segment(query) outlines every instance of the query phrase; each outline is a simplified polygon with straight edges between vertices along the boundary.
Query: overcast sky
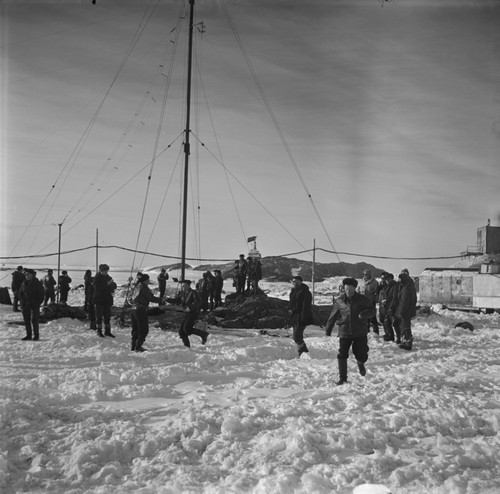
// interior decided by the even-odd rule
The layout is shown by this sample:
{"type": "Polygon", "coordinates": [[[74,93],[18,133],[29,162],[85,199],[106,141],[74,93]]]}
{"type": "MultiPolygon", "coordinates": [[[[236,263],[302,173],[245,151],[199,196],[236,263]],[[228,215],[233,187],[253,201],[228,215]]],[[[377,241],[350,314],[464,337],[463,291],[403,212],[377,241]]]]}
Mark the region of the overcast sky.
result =
{"type": "MultiPolygon", "coordinates": [[[[404,266],[417,275],[425,266],[448,266],[457,260],[385,260],[368,257],[416,258],[454,256],[476,242],[476,230],[488,220],[500,227],[500,1],[334,0],[245,0],[203,1],[196,1],[196,31],[192,113],[188,258],[233,259],[246,250],[246,237],[256,235],[258,248],[264,256],[285,254],[313,248],[313,239],[323,249],[367,255],[363,257],[317,253],[319,262],[368,262],[396,273],[404,266]]],[[[62,223],[62,251],[95,245],[97,228],[100,243],[173,256],[180,255],[180,203],[183,131],[185,127],[186,18],[187,1],[90,1],[4,2],[0,5],[1,27],[0,101],[1,105],[1,257],[58,252],[58,224],[62,223]],[[161,155],[149,166],[155,152],[161,155]]],[[[133,258],[130,252],[111,249],[100,252],[100,262],[131,267],[133,258]]],[[[63,264],[95,264],[95,252],[88,250],[63,257],[63,264]]],[[[134,264],[142,267],[174,262],[165,258],[138,256],[134,264]]],[[[25,264],[58,262],[55,257],[18,261],[25,264]]]]}

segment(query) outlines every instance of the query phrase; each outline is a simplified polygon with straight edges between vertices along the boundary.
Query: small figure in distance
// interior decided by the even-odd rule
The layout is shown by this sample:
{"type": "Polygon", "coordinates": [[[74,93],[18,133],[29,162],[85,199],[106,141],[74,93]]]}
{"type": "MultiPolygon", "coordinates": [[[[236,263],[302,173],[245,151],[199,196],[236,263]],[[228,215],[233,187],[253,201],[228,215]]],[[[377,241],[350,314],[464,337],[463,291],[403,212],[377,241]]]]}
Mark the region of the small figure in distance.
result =
{"type": "Polygon", "coordinates": [[[19,310],[19,290],[22,284],[25,279],[25,276],[23,272],[23,266],[18,266],[16,270],[12,274],[11,289],[13,293],[13,311],[18,312],[19,310]]]}
{"type": "Polygon", "coordinates": [[[61,305],[67,305],[68,295],[70,288],[70,284],[72,280],[69,276],[66,270],[63,270],[60,275],[58,280],[60,300],[61,305]]]}
{"type": "Polygon", "coordinates": [[[94,300],[97,335],[100,337],[108,336],[112,338],[116,337],[111,332],[111,308],[113,305],[113,294],[117,286],[109,274],[109,267],[106,263],[99,265],[99,272],[95,275],[94,282],[94,300]],[[104,322],[104,334],[103,331],[103,320],[104,322]]]}
{"type": "Polygon", "coordinates": [[[161,268],[160,274],[157,277],[158,284],[159,290],[159,298],[163,299],[165,295],[166,289],[167,281],[169,278],[169,274],[167,273],[165,268],[161,268]]]}
{"type": "Polygon", "coordinates": [[[55,304],[55,291],[56,281],[53,275],[53,269],[48,269],[46,275],[42,278],[42,282],[44,290],[44,298],[43,305],[45,308],[50,300],[50,304],[55,304]]]}
{"type": "Polygon", "coordinates": [[[21,340],[39,340],[39,329],[40,307],[44,299],[44,289],[42,284],[36,277],[36,272],[32,269],[24,269],[24,274],[25,278],[22,283],[19,289],[19,299],[26,331],[26,336],[21,340]]]}
{"type": "Polygon", "coordinates": [[[312,295],[307,285],[303,283],[303,278],[300,276],[293,276],[292,281],[293,287],[289,295],[289,305],[288,314],[293,327],[293,339],[297,347],[299,357],[304,353],[308,353],[309,351],[303,337],[306,326],[313,322],[312,309],[312,295]]]}

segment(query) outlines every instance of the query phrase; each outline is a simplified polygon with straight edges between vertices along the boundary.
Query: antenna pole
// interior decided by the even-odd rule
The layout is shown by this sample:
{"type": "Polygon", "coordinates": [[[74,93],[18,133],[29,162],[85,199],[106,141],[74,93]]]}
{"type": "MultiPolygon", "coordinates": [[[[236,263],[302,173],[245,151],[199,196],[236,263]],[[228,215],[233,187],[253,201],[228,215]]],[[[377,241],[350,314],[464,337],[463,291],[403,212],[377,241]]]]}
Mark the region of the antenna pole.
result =
{"type": "MultiPolygon", "coordinates": [[[[59,288],[60,268],[61,264],[61,233],[62,223],[59,223],[58,226],[59,233],[58,238],[58,269],[57,273],[58,287],[59,288]]],[[[60,295],[59,293],[59,289],[57,290],[56,304],[59,304],[59,299],[60,295]]]]}
{"type": "Polygon", "coordinates": [[[312,303],[314,306],[315,292],[315,269],[316,249],[316,242],[314,238],[313,240],[313,253],[312,272],[312,303]]]}
{"type": "Polygon", "coordinates": [[[182,225],[181,280],[185,279],[186,251],[187,210],[188,200],[188,180],[189,166],[190,144],[190,120],[191,98],[192,59],[193,44],[194,16],[194,0],[189,0],[190,7],[189,22],[188,64],[187,83],[186,121],[184,149],[185,159],[184,171],[183,204],[182,225]]]}

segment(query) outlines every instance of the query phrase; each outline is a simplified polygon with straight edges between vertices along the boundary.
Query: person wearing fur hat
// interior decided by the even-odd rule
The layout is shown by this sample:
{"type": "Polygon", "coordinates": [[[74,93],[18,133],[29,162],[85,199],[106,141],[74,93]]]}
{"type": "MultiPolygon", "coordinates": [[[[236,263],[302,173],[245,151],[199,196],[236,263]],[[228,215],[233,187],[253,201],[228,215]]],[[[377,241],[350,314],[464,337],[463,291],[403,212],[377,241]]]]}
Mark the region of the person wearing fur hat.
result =
{"type": "Polygon", "coordinates": [[[304,331],[307,325],[312,324],[313,320],[312,311],[312,295],[307,285],[303,283],[303,280],[301,276],[296,276],[292,278],[293,287],[289,295],[289,305],[288,314],[293,327],[293,339],[297,347],[299,358],[302,353],[308,353],[308,349],[303,337],[304,331]]]}
{"type": "Polygon", "coordinates": [[[140,273],[137,277],[137,282],[134,288],[130,302],[132,307],[131,314],[131,321],[132,325],[131,336],[131,350],[137,352],[143,352],[147,350],[142,347],[149,332],[149,324],[147,310],[150,302],[155,302],[161,305],[164,301],[162,297],[156,297],[149,288],[150,278],[147,274],[140,273]]]}
{"type": "Polygon", "coordinates": [[[94,278],[94,293],[93,300],[95,308],[96,326],[98,336],[103,337],[108,336],[113,338],[115,337],[111,332],[111,308],[113,305],[113,294],[117,286],[109,274],[109,267],[106,263],[99,265],[99,271],[94,278]],[[104,322],[104,333],[102,332],[103,326],[103,320],[104,322]]]}
{"type": "Polygon", "coordinates": [[[39,341],[39,329],[40,307],[44,299],[44,289],[42,284],[36,277],[36,271],[29,269],[24,269],[24,274],[25,278],[19,289],[19,299],[26,331],[26,336],[22,340],[32,340],[39,341]]]}
{"type": "Polygon", "coordinates": [[[368,359],[368,322],[375,314],[375,309],[372,302],[365,296],[356,291],[358,283],[356,279],[352,278],[345,278],[342,283],[345,291],[338,298],[334,299],[332,311],[326,324],[326,335],[331,336],[334,324],[338,324],[339,351],[337,356],[339,372],[339,380],[336,384],[341,385],[347,382],[347,360],[349,356],[349,350],[352,345],[352,351],[357,361],[359,372],[362,376],[366,376],[366,371],[365,364],[368,359]]]}
{"type": "Polygon", "coordinates": [[[195,324],[200,312],[201,303],[201,299],[197,291],[192,289],[190,280],[181,280],[181,289],[175,297],[164,299],[169,303],[182,306],[184,310],[184,316],[179,331],[179,336],[186,347],[190,347],[189,335],[194,334],[200,336],[202,344],[206,344],[209,334],[207,331],[198,329],[193,326],[195,324]]]}

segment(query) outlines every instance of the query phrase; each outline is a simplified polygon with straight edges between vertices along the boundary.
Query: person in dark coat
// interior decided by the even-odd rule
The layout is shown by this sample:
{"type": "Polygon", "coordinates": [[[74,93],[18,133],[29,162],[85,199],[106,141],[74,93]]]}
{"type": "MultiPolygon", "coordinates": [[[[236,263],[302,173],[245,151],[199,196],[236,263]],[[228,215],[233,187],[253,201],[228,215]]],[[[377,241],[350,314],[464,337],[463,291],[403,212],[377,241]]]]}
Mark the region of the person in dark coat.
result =
{"type": "Polygon", "coordinates": [[[97,329],[96,325],[96,321],[95,306],[93,301],[94,299],[94,277],[89,269],[90,277],[88,277],[86,272],[85,285],[85,296],[88,297],[88,304],[87,313],[89,321],[89,329],[94,331],[97,329]]]}
{"type": "Polygon", "coordinates": [[[306,326],[313,322],[312,309],[312,295],[307,285],[303,283],[303,280],[301,276],[295,276],[292,280],[293,287],[289,295],[289,302],[288,315],[293,327],[293,340],[297,346],[299,358],[302,353],[308,353],[308,349],[303,337],[306,326]]]}
{"type": "Polygon", "coordinates": [[[158,285],[160,293],[159,296],[160,298],[164,298],[166,290],[167,281],[169,278],[169,274],[167,273],[165,268],[161,268],[161,272],[160,273],[157,277],[158,285]]]}
{"type": "Polygon", "coordinates": [[[68,294],[70,290],[70,284],[72,280],[69,276],[66,270],[63,270],[60,275],[58,280],[60,299],[60,303],[63,305],[67,305],[68,294]]]}
{"type": "Polygon", "coordinates": [[[336,385],[341,385],[347,382],[347,361],[349,354],[349,350],[352,345],[352,351],[357,361],[359,372],[362,376],[366,375],[366,371],[365,364],[368,359],[368,321],[375,316],[375,309],[373,303],[365,296],[356,291],[357,284],[357,280],[353,278],[345,278],[342,283],[344,288],[344,293],[334,300],[332,311],[326,324],[326,335],[330,337],[334,325],[338,323],[339,351],[337,356],[339,371],[339,380],[336,385]]]}
{"type": "Polygon", "coordinates": [[[253,260],[248,265],[248,273],[249,287],[250,293],[254,294],[254,295],[258,293],[259,289],[258,284],[262,277],[262,266],[260,260],[257,258],[249,258],[253,260]]]}
{"type": "Polygon", "coordinates": [[[84,292],[85,296],[84,303],[84,311],[88,312],[91,306],[93,306],[92,298],[93,296],[93,278],[92,273],[90,269],[87,269],[84,275],[84,292]]]}
{"type": "Polygon", "coordinates": [[[111,332],[111,325],[110,321],[111,317],[111,308],[113,304],[113,294],[117,286],[109,274],[109,267],[106,263],[99,266],[99,270],[94,279],[94,298],[93,300],[95,308],[96,324],[97,333],[99,337],[103,337],[108,336],[113,338],[115,337],[111,332]],[[103,320],[104,322],[104,335],[103,332],[103,320]]]}
{"type": "Polygon", "coordinates": [[[191,288],[191,280],[181,280],[181,289],[175,297],[165,299],[168,303],[182,306],[184,310],[184,316],[179,331],[179,335],[185,346],[190,347],[189,335],[194,334],[200,336],[202,344],[206,344],[209,334],[207,331],[197,329],[194,326],[199,315],[201,303],[199,294],[191,288]]]}
{"type": "Polygon", "coordinates": [[[132,326],[131,335],[131,350],[137,352],[143,352],[147,350],[142,346],[149,332],[149,324],[147,310],[150,302],[154,302],[161,304],[165,301],[160,297],[155,297],[149,287],[150,279],[149,275],[145,274],[141,274],[137,279],[137,283],[134,288],[130,302],[132,307],[131,314],[131,322],[132,326]]]}
{"type": "Polygon", "coordinates": [[[213,283],[214,277],[210,271],[206,271],[208,272],[203,273],[202,277],[199,281],[197,285],[197,289],[200,294],[201,298],[201,309],[205,312],[213,310],[214,306],[214,287],[213,283]]]}
{"type": "Polygon", "coordinates": [[[24,274],[25,278],[19,289],[19,301],[21,308],[26,331],[26,336],[22,340],[32,340],[39,341],[39,329],[40,307],[44,299],[44,289],[42,284],[36,277],[36,271],[29,269],[25,269],[24,274]]]}
{"type": "Polygon", "coordinates": [[[394,311],[397,304],[399,285],[394,279],[394,275],[391,273],[385,272],[381,274],[382,280],[382,287],[379,293],[379,317],[384,329],[384,341],[395,341],[395,335],[398,345],[400,342],[400,332],[399,325],[394,317],[394,311]]]}
{"type": "Polygon", "coordinates": [[[16,270],[12,274],[11,289],[13,293],[13,311],[19,311],[19,290],[22,284],[25,279],[25,276],[23,272],[23,266],[18,266],[16,270]]]}
{"type": "Polygon", "coordinates": [[[236,292],[243,294],[245,291],[245,287],[247,272],[248,264],[245,259],[244,254],[240,254],[239,259],[236,264],[235,268],[236,286],[236,292]]]}
{"type": "Polygon", "coordinates": [[[412,350],[413,338],[411,328],[411,320],[416,314],[417,295],[414,282],[410,276],[406,272],[401,272],[399,276],[400,284],[397,306],[395,310],[395,317],[399,322],[401,334],[401,342],[398,347],[407,350],[412,350]]]}
{"type": "Polygon", "coordinates": [[[56,282],[53,276],[53,269],[48,269],[46,275],[42,278],[42,282],[44,290],[44,295],[43,306],[47,306],[50,299],[50,303],[53,304],[55,303],[55,290],[56,282]]]}
{"type": "Polygon", "coordinates": [[[214,307],[216,308],[222,306],[222,293],[224,280],[222,274],[220,270],[216,269],[214,272],[213,286],[214,294],[214,307]]]}
{"type": "Polygon", "coordinates": [[[363,278],[360,285],[358,289],[359,292],[367,297],[372,303],[375,309],[375,315],[368,320],[369,325],[368,328],[373,327],[373,332],[378,335],[379,333],[379,324],[376,315],[376,305],[377,297],[379,289],[377,280],[373,278],[371,270],[367,269],[363,271],[363,278]]]}

